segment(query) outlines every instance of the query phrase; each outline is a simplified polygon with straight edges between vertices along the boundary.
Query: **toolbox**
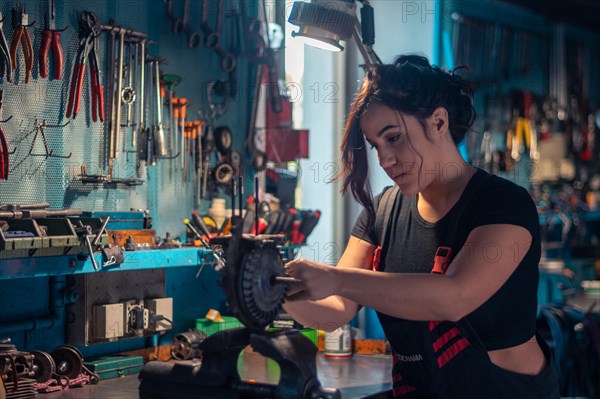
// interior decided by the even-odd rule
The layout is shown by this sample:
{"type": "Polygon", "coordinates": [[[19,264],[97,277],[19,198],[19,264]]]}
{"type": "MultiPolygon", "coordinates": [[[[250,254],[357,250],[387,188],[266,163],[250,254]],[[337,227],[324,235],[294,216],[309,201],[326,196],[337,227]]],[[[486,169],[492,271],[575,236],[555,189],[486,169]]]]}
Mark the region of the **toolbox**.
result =
{"type": "Polygon", "coordinates": [[[71,247],[79,245],[79,240],[74,228],[74,227],[68,218],[40,218],[35,220],[39,227],[44,231],[43,238],[43,247],[71,247]]]}
{"type": "Polygon", "coordinates": [[[113,355],[115,356],[104,356],[91,361],[87,361],[84,363],[87,368],[98,374],[100,380],[115,378],[121,377],[127,375],[135,374],[139,373],[143,366],[143,356],[113,355]]]}
{"type": "Polygon", "coordinates": [[[0,230],[0,250],[28,250],[42,248],[43,244],[42,232],[34,219],[16,219],[14,220],[10,220],[7,231],[0,230]]]}

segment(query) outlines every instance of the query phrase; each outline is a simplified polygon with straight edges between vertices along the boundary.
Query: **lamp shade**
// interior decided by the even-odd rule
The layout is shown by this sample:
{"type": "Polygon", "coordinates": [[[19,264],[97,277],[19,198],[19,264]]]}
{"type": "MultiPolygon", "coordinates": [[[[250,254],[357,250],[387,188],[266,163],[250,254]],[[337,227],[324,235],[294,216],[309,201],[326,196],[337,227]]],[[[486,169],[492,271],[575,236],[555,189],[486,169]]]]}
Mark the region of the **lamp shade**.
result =
{"type": "Polygon", "coordinates": [[[303,40],[306,44],[332,51],[341,51],[345,48],[339,42],[347,40],[352,36],[356,20],[356,6],[354,1],[338,0],[313,0],[309,3],[298,1],[294,2],[288,21],[293,25],[300,26],[298,32],[293,32],[292,36],[303,40]]]}

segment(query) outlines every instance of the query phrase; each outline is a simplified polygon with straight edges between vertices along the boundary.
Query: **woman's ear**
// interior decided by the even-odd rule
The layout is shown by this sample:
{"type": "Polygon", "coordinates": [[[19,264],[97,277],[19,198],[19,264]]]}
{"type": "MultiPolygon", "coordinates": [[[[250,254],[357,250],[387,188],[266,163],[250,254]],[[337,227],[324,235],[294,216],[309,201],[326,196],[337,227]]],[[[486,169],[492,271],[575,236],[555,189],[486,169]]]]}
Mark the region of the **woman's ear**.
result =
{"type": "Polygon", "coordinates": [[[449,133],[449,120],[448,113],[446,109],[442,107],[437,107],[433,112],[429,119],[430,119],[431,130],[434,135],[438,137],[441,137],[447,133],[449,133]]]}

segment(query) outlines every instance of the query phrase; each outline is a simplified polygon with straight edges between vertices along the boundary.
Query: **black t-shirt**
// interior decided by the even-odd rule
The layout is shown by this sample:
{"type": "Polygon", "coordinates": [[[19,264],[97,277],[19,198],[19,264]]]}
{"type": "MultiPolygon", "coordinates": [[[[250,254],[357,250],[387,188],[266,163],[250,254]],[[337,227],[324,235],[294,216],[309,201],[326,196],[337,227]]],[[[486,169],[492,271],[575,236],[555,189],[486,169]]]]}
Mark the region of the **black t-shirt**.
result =
{"type": "MultiPolygon", "coordinates": [[[[502,349],[524,343],[534,335],[536,324],[538,274],[538,264],[541,253],[539,220],[536,207],[527,190],[507,180],[478,169],[465,188],[459,200],[444,217],[435,223],[426,222],[417,211],[417,196],[403,196],[400,192],[395,198],[388,227],[386,246],[383,250],[383,271],[402,273],[430,273],[438,246],[450,246],[456,255],[463,247],[470,232],[478,226],[494,224],[511,224],[525,227],[532,234],[532,243],[529,249],[513,249],[528,251],[520,264],[507,281],[490,299],[466,317],[488,350],[502,349]]],[[[366,232],[367,212],[363,210],[352,231],[352,235],[376,245],[380,245],[381,224],[376,223],[366,232]]],[[[498,253],[495,248],[490,248],[488,254],[490,258],[503,255],[498,253]]],[[[373,199],[376,210],[383,192],[373,199]]]]}

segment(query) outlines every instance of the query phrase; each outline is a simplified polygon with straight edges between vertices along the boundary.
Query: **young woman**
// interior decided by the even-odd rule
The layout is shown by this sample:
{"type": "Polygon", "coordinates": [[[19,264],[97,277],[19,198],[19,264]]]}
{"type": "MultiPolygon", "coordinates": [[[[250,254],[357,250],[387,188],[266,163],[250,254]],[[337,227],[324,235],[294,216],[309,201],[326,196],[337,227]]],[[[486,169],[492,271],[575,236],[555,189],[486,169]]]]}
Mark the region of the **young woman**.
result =
{"type": "Polygon", "coordinates": [[[355,225],[344,253],[336,267],[302,259],[286,263],[287,274],[303,281],[290,291],[284,308],[301,324],[331,331],[352,319],[362,305],[376,310],[393,352],[393,396],[402,398],[487,399],[501,398],[560,399],[556,375],[547,346],[536,334],[537,283],[540,252],[539,222],[535,205],[526,190],[513,183],[466,164],[457,148],[475,119],[470,83],[464,78],[431,65],[425,57],[404,54],[392,64],[374,66],[369,69],[349,115],[342,144],[343,192],[349,189],[364,209],[355,225]],[[367,146],[377,153],[379,164],[396,185],[372,199],[368,182],[367,146]]]}

